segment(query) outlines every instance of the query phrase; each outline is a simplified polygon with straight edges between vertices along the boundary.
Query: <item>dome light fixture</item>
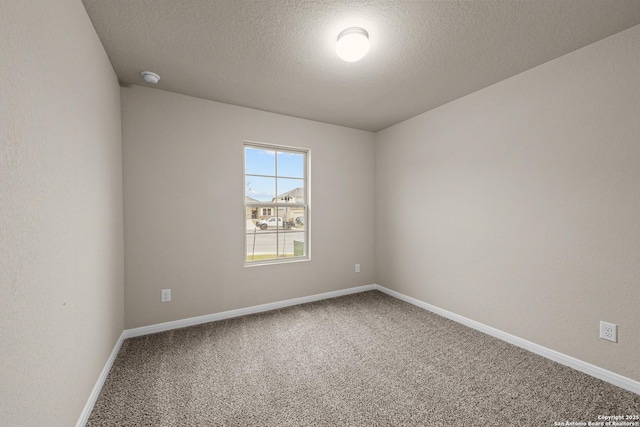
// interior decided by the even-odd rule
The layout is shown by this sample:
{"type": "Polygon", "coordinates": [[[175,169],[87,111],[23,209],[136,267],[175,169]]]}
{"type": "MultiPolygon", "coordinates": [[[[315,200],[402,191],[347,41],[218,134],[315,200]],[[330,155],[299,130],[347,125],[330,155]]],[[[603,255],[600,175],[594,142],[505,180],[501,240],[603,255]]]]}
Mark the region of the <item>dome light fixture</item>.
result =
{"type": "Polygon", "coordinates": [[[157,74],[149,71],[142,71],[141,74],[145,81],[152,84],[156,84],[159,82],[160,78],[161,77],[157,74]]]}
{"type": "Polygon", "coordinates": [[[347,62],[356,62],[365,56],[369,49],[369,34],[365,29],[358,27],[351,27],[342,31],[337,37],[336,54],[343,60],[347,62]]]}

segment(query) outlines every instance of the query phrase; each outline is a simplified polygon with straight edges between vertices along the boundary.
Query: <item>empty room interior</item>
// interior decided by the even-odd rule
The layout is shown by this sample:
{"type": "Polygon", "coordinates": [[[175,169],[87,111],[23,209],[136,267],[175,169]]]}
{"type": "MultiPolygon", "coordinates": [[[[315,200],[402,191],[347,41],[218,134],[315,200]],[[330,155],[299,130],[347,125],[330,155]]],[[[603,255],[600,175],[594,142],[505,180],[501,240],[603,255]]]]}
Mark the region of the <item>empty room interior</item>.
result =
{"type": "Polygon", "coordinates": [[[0,424],[8,426],[372,425],[497,426],[640,425],[640,0],[321,1],[179,0],[0,0],[0,424]]]}

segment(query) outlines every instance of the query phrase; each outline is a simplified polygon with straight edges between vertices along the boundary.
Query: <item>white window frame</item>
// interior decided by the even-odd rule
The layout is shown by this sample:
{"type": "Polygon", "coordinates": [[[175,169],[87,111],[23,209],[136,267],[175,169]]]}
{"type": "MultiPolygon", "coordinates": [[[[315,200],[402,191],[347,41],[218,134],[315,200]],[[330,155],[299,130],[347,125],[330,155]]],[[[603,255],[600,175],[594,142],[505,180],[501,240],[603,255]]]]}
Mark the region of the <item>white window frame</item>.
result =
{"type": "MultiPolygon", "coordinates": [[[[243,164],[244,172],[243,177],[244,199],[243,227],[244,251],[243,258],[245,267],[289,263],[311,260],[310,227],[311,208],[310,187],[310,160],[311,154],[310,149],[266,143],[250,141],[245,141],[242,147],[243,153],[243,164]],[[248,261],[248,253],[247,238],[249,234],[246,228],[246,212],[251,208],[258,208],[261,213],[263,208],[275,208],[275,212],[278,213],[280,208],[303,208],[305,213],[304,216],[304,255],[295,257],[285,257],[266,260],[248,261]],[[286,152],[304,155],[304,171],[303,175],[304,189],[304,203],[283,203],[278,201],[278,193],[277,184],[278,178],[288,178],[301,179],[297,177],[279,176],[277,166],[277,152],[286,152]],[[260,149],[271,150],[276,152],[275,161],[275,175],[259,175],[246,173],[246,147],[260,149]],[[267,202],[247,202],[247,189],[245,183],[248,176],[264,177],[275,178],[276,186],[275,201],[267,202]]],[[[279,227],[276,227],[276,255],[278,250],[280,241],[280,234],[287,232],[285,230],[280,231],[279,227]]]]}

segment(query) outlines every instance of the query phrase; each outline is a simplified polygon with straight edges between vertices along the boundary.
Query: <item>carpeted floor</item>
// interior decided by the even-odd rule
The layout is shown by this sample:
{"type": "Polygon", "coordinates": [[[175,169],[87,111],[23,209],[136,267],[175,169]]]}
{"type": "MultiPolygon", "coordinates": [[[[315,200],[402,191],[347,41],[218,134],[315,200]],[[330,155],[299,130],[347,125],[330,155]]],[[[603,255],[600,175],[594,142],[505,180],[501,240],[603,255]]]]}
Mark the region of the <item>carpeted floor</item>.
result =
{"type": "Polygon", "coordinates": [[[496,426],[554,426],[554,422],[597,422],[599,415],[640,415],[640,396],[626,391],[376,291],[371,291],[213,323],[129,339],[124,342],[88,422],[88,426],[496,426]]]}

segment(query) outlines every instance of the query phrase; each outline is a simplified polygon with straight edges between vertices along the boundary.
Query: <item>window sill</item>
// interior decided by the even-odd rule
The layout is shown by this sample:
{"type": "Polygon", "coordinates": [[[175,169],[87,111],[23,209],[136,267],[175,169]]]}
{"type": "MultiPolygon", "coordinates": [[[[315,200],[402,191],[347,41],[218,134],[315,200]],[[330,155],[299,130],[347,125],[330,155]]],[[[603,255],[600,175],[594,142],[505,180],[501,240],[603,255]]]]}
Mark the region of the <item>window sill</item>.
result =
{"type": "Polygon", "coordinates": [[[271,265],[277,265],[295,263],[301,262],[310,261],[310,257],[308,256],[306,257],[298,257],[291,259],[278,259],[261,261],[247,262],[244,263],[244,267],[253,267],[271,265]]]}

